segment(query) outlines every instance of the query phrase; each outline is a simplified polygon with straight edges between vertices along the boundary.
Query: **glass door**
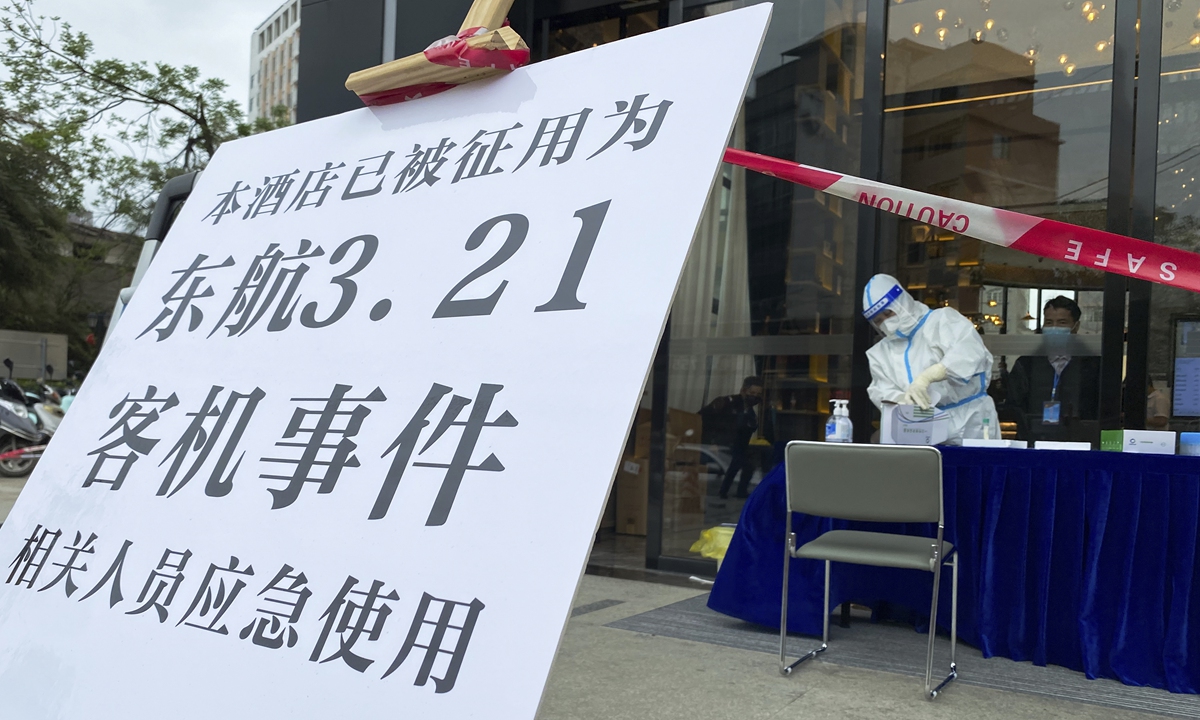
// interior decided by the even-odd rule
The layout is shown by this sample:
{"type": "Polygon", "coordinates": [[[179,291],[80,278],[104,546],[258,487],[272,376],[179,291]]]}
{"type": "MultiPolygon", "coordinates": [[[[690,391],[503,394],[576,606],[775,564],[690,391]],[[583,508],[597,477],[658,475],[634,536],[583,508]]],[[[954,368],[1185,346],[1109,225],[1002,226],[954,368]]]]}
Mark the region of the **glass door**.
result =
{"type": "MultiPolygon", "coordinates": [[[[1105,230],[1107,212],[1115,2],[1022,0],[942,0],[932,2],[894,2],[889,6],[884,111],[884,181],[907,188],[1105,230]]],[[[1007,434],[1023,438],[1098,442],[1103,273],[977,241],[934,224],[887,215],[882,217],[881,271],[895,275],[914,297],[933,308],[951,306],[973,321],[996,359],[991,390],[1007,434]],[[1069,388],[1070,402],[1063,402],[1061,423],[1047,423],[1042,413],[1058,377],[1069,388]],[[1070,328],[1070,340],[1046,342],[1042,330],[1061,322],[1070,328]]]]}
{"type": "MultiPolygon", "coordinates": [[[[1157,126],[1149,129],[1158,135],[1153,176],[1136,178],[1136,182],[1152,186],[1152,192],[1140,193],[1144,213],[1153,210],[1153,241],[1200,253],[1200,88],[1200,3],[1170,0],[1152,5],[1143,2],[1143,23],[1155,21],[1161,29],[1161,59],[1158,79],[1157,126]]],[[[1142,424],[1146,429],[1192,431],[1200,430],[1200,321],[1200,294],[1156,284],[1149,288],[1149,307],[1135,319],[1148,324],[1145,392],[1147,400],[1142,424]]],[[[1153,86],[1146,88],[1146,95],[1153,97],[1153,86]]],[[[1148,84],[1157,80],[1151,76],[1143,79],[1148,84]]]]}
{"type": "MultiPolygon", "coordinates": [[[[849,398],[855,313],[854,280],[858,212],[853,205],[797,185],[726,165],[715,183],[672,309],[666,395],[668,406],[659,567],[712,574],[716,562],[704,558],[696,544],[705,529],[737,522],[746,498],[777,463],[788,440],[821,440],[832,398],[849,398]]],[[[730,141],[731,146],[843,172],[859,173],[865,45],[866,0],[775,1],[771,24],[738,122],[730,141]]],[[[687,21],[756,3],[743,1],[714,3],[686,10],[687,21]]]]}

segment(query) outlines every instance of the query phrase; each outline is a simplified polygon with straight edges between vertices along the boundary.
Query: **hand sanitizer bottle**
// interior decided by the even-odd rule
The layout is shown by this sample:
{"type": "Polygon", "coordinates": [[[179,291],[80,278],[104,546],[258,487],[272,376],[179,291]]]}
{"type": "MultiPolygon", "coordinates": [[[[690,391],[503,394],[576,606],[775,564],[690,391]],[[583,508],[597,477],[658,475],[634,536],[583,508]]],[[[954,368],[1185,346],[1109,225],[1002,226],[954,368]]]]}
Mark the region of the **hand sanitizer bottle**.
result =
{"type": "Polygon", "coordinates": [[[833,412],[829,417],[826,426],[825,442],[851,443],[853,438],[853,429],[848,410],[848,400],[831,400],[830,402],[834,405],[833,412]]]}
{"type": "Polygon", "coordinates": [[[984,417],[982,420],[982,440],[990,440],[990,418],[984,417]]]}

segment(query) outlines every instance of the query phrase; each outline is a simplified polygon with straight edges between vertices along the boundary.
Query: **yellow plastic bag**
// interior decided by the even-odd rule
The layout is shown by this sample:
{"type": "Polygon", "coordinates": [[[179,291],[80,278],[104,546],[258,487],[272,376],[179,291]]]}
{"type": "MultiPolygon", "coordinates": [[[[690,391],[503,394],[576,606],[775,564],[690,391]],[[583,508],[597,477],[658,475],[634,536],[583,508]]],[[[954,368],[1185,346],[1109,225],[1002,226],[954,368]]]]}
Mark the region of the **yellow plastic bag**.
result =
{"type": "Polygon", "coordinates": [[[689,551],[699,553],[704,557],[715,559],[719,562],[723,560],[736,528],[733,526],[723,525],[706,529],[701,532],[700,537],[691,547],[689,551]]]}

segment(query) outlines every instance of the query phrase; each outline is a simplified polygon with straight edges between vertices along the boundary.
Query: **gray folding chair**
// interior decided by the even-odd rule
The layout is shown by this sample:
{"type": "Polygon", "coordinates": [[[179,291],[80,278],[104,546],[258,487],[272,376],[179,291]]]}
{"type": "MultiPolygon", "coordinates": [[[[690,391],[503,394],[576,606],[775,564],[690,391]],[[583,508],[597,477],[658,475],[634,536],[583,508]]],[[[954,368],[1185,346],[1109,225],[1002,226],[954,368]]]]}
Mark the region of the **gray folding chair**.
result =
{"type": "Polygon", "coordinates": [[[958,565],[954,546],[942,540],[944,525],[941,454],[936,448],[921,446],[867,445],[793,441],[786,446],[787,531],[784,562],[780,638],[780,672],[786,676],[801,663],[828,649],[829,635],[830,562],[914,569],[933,572],[933,586],[925,680],[925,690],[931,700],[957,676],[955,658],[956,638],[958,565]],[[825,560],[823,639],[821,646],[789,664],[786,651],[789,565],[792,557],[825,560]],[[816,516],[868,522],[937,522],[937,539],[888,533],[845,530],[832,530],[798,548],[791,521],[794,511],[816,516]],[[941,564],[948,563],[953,567],[950,674],[935,688],[931,687],[941,564]]]}

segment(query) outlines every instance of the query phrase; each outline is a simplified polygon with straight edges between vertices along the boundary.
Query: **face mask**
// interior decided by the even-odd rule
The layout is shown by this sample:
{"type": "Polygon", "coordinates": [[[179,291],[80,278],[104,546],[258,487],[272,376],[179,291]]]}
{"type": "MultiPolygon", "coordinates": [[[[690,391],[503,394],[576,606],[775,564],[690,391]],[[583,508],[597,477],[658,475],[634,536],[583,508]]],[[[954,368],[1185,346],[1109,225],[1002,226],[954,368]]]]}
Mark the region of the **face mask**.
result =
{"type": "Polygon", "coordinates": [[[880,326],[884,333],[889,336],[895,335],[902,327],[901,319],[898,317],[891,317],[881,322],[880,326]]]}
{"type": "Polygon", "coordinates": [[[1071,328],[1063,327],[1045,327],[1041,330],[1043,335],[1066,335],[1071,334],[1071,328]]]}

